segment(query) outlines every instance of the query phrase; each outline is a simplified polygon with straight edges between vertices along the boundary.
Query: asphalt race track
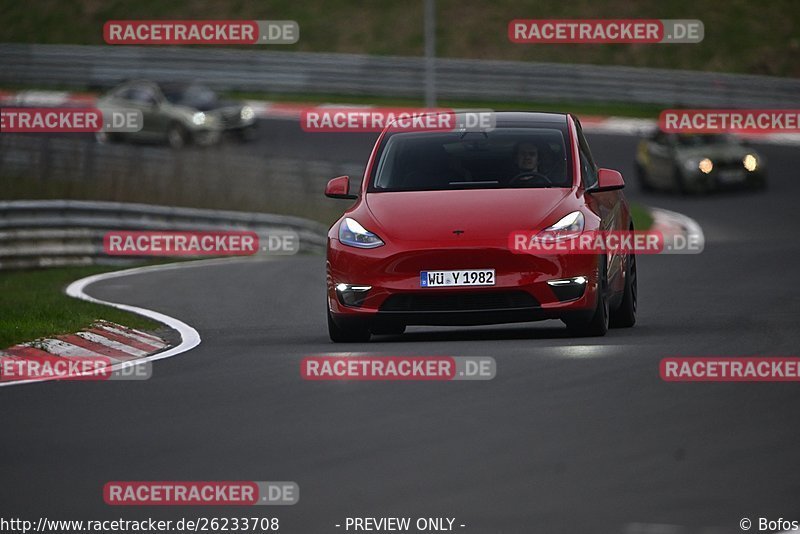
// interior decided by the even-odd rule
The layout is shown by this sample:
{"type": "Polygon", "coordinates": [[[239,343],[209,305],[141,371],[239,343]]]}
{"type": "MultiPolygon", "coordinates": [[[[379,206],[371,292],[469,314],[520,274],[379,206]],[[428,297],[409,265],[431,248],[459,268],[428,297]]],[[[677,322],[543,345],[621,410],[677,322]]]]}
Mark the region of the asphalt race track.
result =
{"type": "MultiPolygon", "coordinates": [[[[640,321],[634,329],[613,330],[603,339],[570,339],[560,322],[473,328],[412,328],[403,337],[378,337],[368,344],[332,345],[325,327],[324,258],[303,256],[266,261],[236,261],[113,279],[88,288],[94,297],[150,308],[178,318],[199,329],[203,344],[188,353],[156,363],[152,379],[146,382],[48,383],[0,389],[0,402],[6,407],[0,440],[0,506],[22,518],[81,519],[277,516],[283,532],[333,534],[348,516],[454,517],[464,533],[588,533],[647,532],[631,524],[668,524],[687,528],[660,532],[738,532],[741,517],[800,518],[798,467],[800,388],[797,384],[675,384],[660,381],[658,363],[664,356],[797,356],[800,294],[796,280],[800,249],[797,209],[799,150],[795,146],[759,145],[769,164],[770,188],[764,193],[727,193],[697,198],[640,193],[632,177],[635,138],[594,134],[589,140],[600,165],[620,169],[629,179],[628,198],[687,214],[701,224],[707,243],[703,254],[640,257],[640,321]],[[247,508],[109,507],[102,502],[102,484],[114,480],[291,480],[300,484],[301,500],[296,506],[247,508]],[[498,375],[493,381],[407,383],[307,382],[300,379],[300,358],[337,352],[386,355],[494,356],[498,375]]],[[[241,149],[366,162],[373,136],[305,134],[291,121],[265,121],[257,143],[241,149]]]]}

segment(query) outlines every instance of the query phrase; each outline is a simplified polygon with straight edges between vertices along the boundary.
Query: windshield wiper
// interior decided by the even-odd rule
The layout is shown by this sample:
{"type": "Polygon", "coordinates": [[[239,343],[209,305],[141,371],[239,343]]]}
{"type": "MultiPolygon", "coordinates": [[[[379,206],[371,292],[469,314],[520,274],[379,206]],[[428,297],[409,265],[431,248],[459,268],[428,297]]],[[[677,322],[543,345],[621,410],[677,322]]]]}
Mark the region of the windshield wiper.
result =
{"type": "Polygon", "coordinates": [[[475,186],[496,185],[500,183],[497,181],[466,181],[462,182],[449,182],[449,185],[454,186],[475,186]]]}

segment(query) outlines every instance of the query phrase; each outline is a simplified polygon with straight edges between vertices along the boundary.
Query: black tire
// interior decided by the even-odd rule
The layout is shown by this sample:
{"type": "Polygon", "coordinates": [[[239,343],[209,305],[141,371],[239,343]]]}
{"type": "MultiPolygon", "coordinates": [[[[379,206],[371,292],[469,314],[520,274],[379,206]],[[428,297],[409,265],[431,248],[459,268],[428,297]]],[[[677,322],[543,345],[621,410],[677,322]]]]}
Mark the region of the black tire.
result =
{"type": "Polygon", "coordinates": [[[330,340],[336,343],[363,342],[369,341],[371,334],[365,322],[350,320],[347,325],[341,325],[336,324],[331,315],[330,311],[327,311],[327,321],[330,340]]]}
{"type": "Polygon", "coordinates": [[[654,190],[654,189],[647,176],[646,170],[639,163],[635,163],[635,168],[637,179],[641,190],[645,192],[650,192],[654,190]]]}
{"type": "Polygon", "coordinates": [[[580,337],[598,337],[603,336],[607,333],[609,326],[609,309],[608,286],[606,268],[606,260],[605,256],[601,256],[599,272],[600,286],[598,290],[598,296],[596,305],[594,311],[581,317],[575,317],[565,320],[568,330],[573,336],[580,337]]]}
{"type": "Polygon", "coordinates": [[[186,146],[190,140],[190,136],[186,128],[178,123],[173,123],[168,127],[166,135],[169,146],[174,149],[180,149],[186,146]]]}
{"type": "Polygon", "coordinates": [[[96,141],[100,144],[113,144],[120,143],[123,139],[121,133],[111,132],[101,132],[95,132],[95,137],[96,141]]]}
{"type": "Polygon", "coordinates": [[[629,253],[626,270],[625,284],[623,297],[618,309],[612,312],[609,319],[609,326],[612,328],[626,328],[634,326],[636,322],[636,315],[638,300],[638,286],[637,279],[638,277],[635,253],[629,253]]]}
{"type": "Polygon", "coordinates": [[[251,142],[255,140],[257,136],[257,132],[255,127],[251,126],[236,131],[236,137],[239,142],[243,143],[247,143],[251,142]]]}

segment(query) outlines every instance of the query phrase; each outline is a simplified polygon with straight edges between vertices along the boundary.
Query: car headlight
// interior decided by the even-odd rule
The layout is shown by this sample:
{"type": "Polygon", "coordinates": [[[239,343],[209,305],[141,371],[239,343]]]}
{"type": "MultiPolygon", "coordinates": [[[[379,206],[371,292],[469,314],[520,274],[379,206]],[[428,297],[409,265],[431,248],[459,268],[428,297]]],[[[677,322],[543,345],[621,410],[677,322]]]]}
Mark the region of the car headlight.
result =
{"type": "Polygon", "coordinates": [[[240,112],[240,117],[241,119],[246,121],[251,120],[254,118],[255,114],[253,108],[249,106],[243,106],[240,112]]]}
{"type": "Polygon", "coordinates": [[[583,231],[585,220],[583,213],[579,211],[575,211],[561,218],[558,222],[543,230],[537,236],[538,239],[554,240],[559,240],[573,237],[583,231]]]}
{"type": "Polygon", "coordinates": [[[688,172],[693,172],[700,171],[706,174],[710,173],[713,168],[713,162],[708,158],[691,158],[684,161],[683,164],[684,169],[688,172]]]}
{"type": "Polygon", "coordinates": [[[205,124],[207,119],[205,113],[201,112],[196,112],[192,117],[192,122],[196,125],[201,125],[205,124]]]}
{"type": "Polygon", "coordinates": [[[708,158],[703,158],[698,164],[698,169],[705,174],[709,174],[713,169],[713,162],[708,158]]]}
{"type": "Polygon", "coordinates": [[[754,172],[758,167],[758,161],[755,155],[751,154],[747,154],[743,159],[743,165],[747,171],[754,172]]]}
{"type": "Polygon", "coordinates": [[[361,248],[375,248],[384,245],[384,242],[375,234],[367,230],[355,220],[351,218],[345,218],[340,225],[339,230],[339,241],[346,245],[361,248]]]}

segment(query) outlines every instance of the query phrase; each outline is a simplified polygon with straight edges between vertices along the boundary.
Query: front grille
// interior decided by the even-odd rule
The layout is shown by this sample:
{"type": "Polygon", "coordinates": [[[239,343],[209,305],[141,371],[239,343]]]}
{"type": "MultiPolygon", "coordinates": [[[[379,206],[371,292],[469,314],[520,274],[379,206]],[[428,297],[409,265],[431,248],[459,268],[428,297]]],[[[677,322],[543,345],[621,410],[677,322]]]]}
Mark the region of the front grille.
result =
{"type": "Polygon", "coordinates": [[[743,163],[741,159],[725,159],[721,160],[712,160],[715,168],[715,170],[740,170],[744,171],[743,163]]]}
{"type": "Polygon", "coordinates": [[[418,293],[404,294],[396,294],[388,297],[380,308],[380,311],[400,312],[428,312],[497,310],[538,307],[539,303],[535,298],[525,291],[476,291],[478,292],[460,293],[422,294],[418,293]]]}
{"type": "Polygon", "coordinates": [[[240,118],[238,110],[233,112],[223,112],[221,115],[221,120],[223,127],[228,128],[233,127],[238,125],[240,118]]]}

